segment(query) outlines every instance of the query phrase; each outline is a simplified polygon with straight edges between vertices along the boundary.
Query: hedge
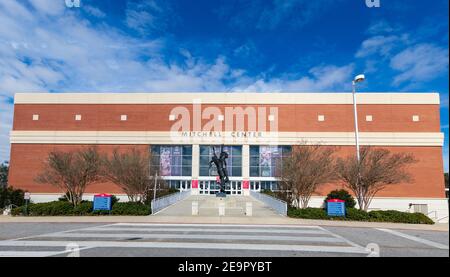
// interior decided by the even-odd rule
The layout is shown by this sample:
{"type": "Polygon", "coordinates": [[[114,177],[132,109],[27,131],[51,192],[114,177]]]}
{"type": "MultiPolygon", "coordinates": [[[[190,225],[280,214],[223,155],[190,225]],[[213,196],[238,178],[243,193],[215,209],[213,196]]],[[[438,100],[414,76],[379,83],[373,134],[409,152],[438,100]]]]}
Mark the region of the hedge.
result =
{"type": "Polygon", "coordinates": [[[405,223],[412,224],[435,224],[430,218],[425,215],[421,213],[410,213],[391,210],[381,211],[374,211],[366,212],[358,209],[352,208],[346,208],[346,217],[332,217],[328,216],[325,209],[319,208],[308,208],[304,209],[288,208],[288,216],[293,218],[316,219],[335,220],[356,221],[379,222],[405,223]]]}
{"type": "Polygon", "coordinates": [[[0,208],[3,208],[8,205],[12,204],[16,206],[21,206],[25,204],[24,195],[24,191],[20,189],[15,189],[11,187],[0,187],[0,208]]]}
{"type": "MultiPolygon", "coordinates": [[[[93,211],[93,201],[84,201],[74,208],[72,204],[66,201],[54,201],[45,203],[31,204],[28,205],[28,216],[74,216],[97,215],[103,215],[107,214],[118,215],[133,215],[140,216],[149,215],[151,212],[150,206],[141,203],[129,202],[116,202],[112,207],[111,213],[108,211],[93,211]]],[[[16,216],[25,214],[25,205],[12,210],[12,215],[16,216]]]]}

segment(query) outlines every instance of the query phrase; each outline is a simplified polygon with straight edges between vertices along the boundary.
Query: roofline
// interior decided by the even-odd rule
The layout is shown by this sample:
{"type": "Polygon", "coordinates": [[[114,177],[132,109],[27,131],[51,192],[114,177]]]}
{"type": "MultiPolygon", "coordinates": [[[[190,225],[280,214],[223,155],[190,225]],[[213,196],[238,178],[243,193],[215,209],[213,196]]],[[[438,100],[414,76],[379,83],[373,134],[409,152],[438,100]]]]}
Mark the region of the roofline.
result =
{"type": "MultiPolygon", "coordinates": [[[[281,92],[271,93],[243,93],[203,92],[166,92],[162,93],[16,93],[14,99],[14,104],[191,104],[195,103],[210,104],[353,104],[352,93],[345,92],[339,93],[285,93],[281,92]]],[[[385,93],[373,93],[357,93],[357,104],[425,104],[440,105],[440,100],[439,93],[434,92],[424,93],[385,93]]]]}

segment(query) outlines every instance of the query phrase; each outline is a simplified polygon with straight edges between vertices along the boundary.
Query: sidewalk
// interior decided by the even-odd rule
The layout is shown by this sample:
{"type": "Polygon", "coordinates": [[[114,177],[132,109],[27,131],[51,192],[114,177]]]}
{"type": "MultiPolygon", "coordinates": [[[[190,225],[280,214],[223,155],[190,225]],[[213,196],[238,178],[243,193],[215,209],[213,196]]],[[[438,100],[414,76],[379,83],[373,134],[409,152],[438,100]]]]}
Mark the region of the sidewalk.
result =
{"type": "Polygon", "coordinates": [[[2,223],[95,223],[162,223],[185,224],[239,224],[278,225],[301,225],[330,226],[364,228],[382,228],[393,229],[416,230],[441,231],[449,232],[449,226],[446,222],[432,225],[416,224],[383,223],[369,222],[330,221],[326,220],[315,220],[291,218],[280,216],[267,218],[259,217],[225,217],[177,216],[161,216],[157,215],[145,216],[74,216],[61,217],[59,216],[49,217],[18,217],[6,216],[0,215],[0,227],[2,223]]]}

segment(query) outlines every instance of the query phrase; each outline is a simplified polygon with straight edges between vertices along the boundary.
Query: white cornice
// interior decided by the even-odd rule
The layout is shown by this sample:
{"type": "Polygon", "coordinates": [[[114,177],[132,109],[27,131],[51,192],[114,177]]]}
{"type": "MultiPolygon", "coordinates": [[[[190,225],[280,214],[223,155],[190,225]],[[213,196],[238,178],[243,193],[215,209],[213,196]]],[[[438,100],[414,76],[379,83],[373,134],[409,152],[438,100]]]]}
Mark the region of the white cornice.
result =
{"type": "MultiPolygon", "coordinates": [[[[352,93],[234,93],[221,93],[209,92],[207,93],[16,93],[14,100],[15,104],[192,104],[196,99],[200,99],[201,103],[206,104],[352,104],[352,93]]],[[[357,100],[358,104],[430,104],[439,105],[440,99],[438,93],[357,93],[357,100]]]]}
{"type": "MultiPolygon", "coordinates": [[[[328,145],[355,145],[355,138],[353,132],[290,132],[266,133],[255,136],[242,137],[231,132],[226,132],[222,133],[218,136],[201,135],[185,136],[181,133],[175,132],[118,131],[12,131],[10,134],[10,143],[15,144],[96,144],[169,144],[226,144],[239,145],[243,144],[258,145],[293,145],[305,143],[328,145]]],[[[361,145],[396,146],[442,146],[444,139],[444,133],[422,133],[418,132],[414,133],[372,132],[360,132],[360,139],[361,145]]]]}

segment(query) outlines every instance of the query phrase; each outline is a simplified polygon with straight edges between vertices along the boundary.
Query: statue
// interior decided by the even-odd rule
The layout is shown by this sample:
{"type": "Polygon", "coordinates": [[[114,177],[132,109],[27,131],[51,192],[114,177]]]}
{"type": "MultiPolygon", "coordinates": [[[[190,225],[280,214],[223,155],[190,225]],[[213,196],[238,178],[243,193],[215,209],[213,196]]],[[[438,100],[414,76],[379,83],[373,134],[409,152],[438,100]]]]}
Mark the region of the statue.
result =
{"type": "Polygon", "coordinates": [[[210,164],[209,168],[211,168],[212,164],[216,165],[217,173],[219,174],[220,180],[219,187],[220,185],[220,192],[215,195],[219,197],[224,197],[226,196],[225,189],[226,183],[229,182],[226,159],[228,158],[228,153],[226,153],[223,149],[223,144],[221,147],[221,152],[219,157],[217,157],[216,152],[214,146],[213,149],[213,156],[210,162],[210,164]]]}

